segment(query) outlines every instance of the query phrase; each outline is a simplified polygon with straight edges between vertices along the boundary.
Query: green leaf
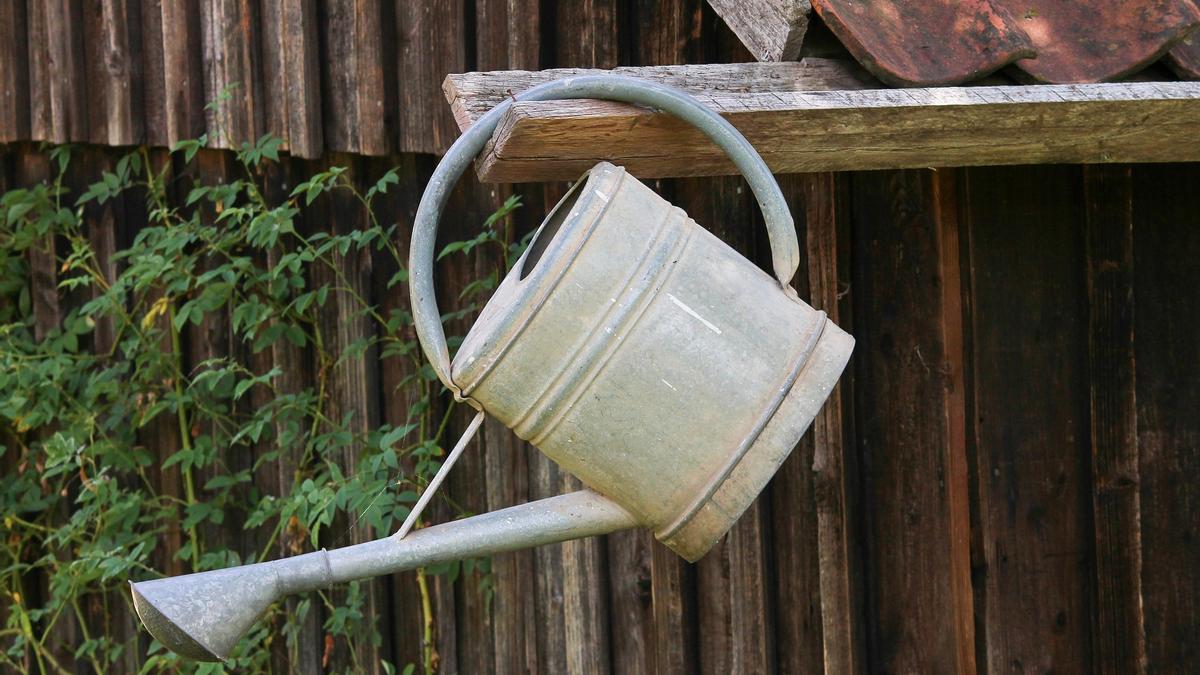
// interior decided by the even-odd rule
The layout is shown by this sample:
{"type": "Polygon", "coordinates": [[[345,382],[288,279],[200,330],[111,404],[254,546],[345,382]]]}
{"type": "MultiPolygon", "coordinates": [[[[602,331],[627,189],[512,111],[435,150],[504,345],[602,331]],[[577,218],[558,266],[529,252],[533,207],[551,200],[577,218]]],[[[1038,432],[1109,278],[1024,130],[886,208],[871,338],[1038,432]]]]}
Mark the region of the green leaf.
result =
{"type": "Polygon", "coordinates": [[[9,208],[7,215],[7,221],[11,224],[16,223],[32,210],[35,205],[34,201],[18,202],[18,203],[9,208]]]}

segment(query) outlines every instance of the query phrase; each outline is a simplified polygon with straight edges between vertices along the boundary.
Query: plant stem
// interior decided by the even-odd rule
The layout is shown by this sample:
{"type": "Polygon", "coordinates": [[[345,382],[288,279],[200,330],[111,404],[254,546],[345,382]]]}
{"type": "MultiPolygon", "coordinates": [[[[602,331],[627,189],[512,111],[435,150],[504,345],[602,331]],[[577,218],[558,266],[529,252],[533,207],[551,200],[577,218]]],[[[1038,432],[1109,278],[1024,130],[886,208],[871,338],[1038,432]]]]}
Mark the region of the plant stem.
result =
{"type": "MultiPolygon", "coordinates": [[[[176,373],[173,382],[178,422],[183,449],[191,456],[193,451],[191,440],[191,429],[184,404],[182,354],[180,334],[175,325],[175,308],[173,302],[167,302],[168,320],[176,373]]],[[[183,477],[186,502],[189,508],[195,506],[196,502],[194,483],[190,464],[195,460],[194,459],[183,465],[181,472],[183,477]]],[[[193,571],[199,571],[199,544],[196,526],[194,524],[187,529],[191,549],[193,571]]]]}
{"type": "Polygon", "coordinates": [[[431,599],[425,570],[423,567],[416,570],[416,576],[421,598],[423,622],[422,654],[423,658],[424,672],[428,675],[435,672],[436,647],[434,643],[434,618],[431,599]]]}

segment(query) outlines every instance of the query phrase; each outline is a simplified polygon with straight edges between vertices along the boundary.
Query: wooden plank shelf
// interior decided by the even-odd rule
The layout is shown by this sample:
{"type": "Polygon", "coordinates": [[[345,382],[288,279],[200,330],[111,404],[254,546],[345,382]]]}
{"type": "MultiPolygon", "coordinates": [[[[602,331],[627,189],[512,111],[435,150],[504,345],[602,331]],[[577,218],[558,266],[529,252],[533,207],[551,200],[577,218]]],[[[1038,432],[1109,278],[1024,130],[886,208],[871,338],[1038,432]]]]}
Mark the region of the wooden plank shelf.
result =
{"type": "MultiPolygon", "coordinates": [[[[1132,82],[1107,84],[949,87],[906,89],[876,89],[869,77],[835,61],[810,59],[797,63],[616,69],[620,74],[677,84],[720,113],[746,135],[776,173],[988,165],[1200,161],[1200,82],[1132,82]]],[[[733,166],[704,135],[667,114],[628,104],[589,100],[517,102],[505,116],[476,164],[481,181],[506,183],[574,179],[600,159],[618,163],[642,178],[734,174],[733,166]]],[[[540,73],[510,72],[472,73],[448,76],[443,88],[463,129],[503,98],[541,81],[583,71],[559,70],[540,73]]]]}

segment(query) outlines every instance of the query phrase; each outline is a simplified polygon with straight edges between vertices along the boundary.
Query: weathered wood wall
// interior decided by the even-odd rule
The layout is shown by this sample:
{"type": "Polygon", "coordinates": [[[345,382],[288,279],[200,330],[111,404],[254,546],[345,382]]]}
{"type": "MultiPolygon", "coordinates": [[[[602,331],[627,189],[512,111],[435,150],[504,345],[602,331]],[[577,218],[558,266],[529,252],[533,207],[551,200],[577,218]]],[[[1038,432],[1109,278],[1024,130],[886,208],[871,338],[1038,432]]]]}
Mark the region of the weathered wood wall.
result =
{"type": "MultiPolygon", "coordinates": [[[[1200,387],[1200,165],[1056,166],[781,176],[806,247],[799,289],[859,338],[858,350],[839,390],[774,481],[721,545],[696,565],[685,564],[641,532],[496,557],[494,601],[489,605],[471,576],[433,589],[443,673],[594,672],[1200,672],[1200,387]]],[[[273,178],[278,190],[327,164],[347,165],[364,186],[398,164],[403,187],[386,206],[405,232],[435,158],[416,154],[446,147],[456,128],[438,89],[445,72],[477,69],[715,62],[750,58],[702,0],[517,0],[259,3],[235,0],[55,2],[0,9],[0,139],[160,145],[205,133],[234,143],[268,132],[285,136],[298,159],[286,160],[273,178]],[[203,104],[236,81],[228,107],[214,114],[203,104]]],[[[448,490],[467,509],[484,510],[561,492],[575,481],[491,422],[452,475],[448,490]]],[[[655,181],[660,191],[759,263],[767,253],[760,220],[740,178],[655,181]]],[[[385,639],[377,654],[395,663],[421,662],[413,578],[400,575],[377,583],[370,596],[385,639]]],[[[336,397],[365,423],[403,423],[407,402],[393,399],[403,373],[367,367],[337,373],[336,397]]],[[[146,217],[139,205],[118,200],[86,213],[101,250],[112,251],[134,236],[146,217]]],[[[513,188],[464,183],[446,220],[452,237],[474,228],[513,188]]],[[[27,142],[5,146],[1,184],[20,186],[46,177],[46,158],[27,142]]],[[[520,220],[527,229],[562,192],[562,185],[525,185],[520,220]]],[[[300,663],[277,662],[281,671],[318,672],[322,661],[321,617],[311,618],[300,663]]],[[[373,260],[354,265],[361,291],[384,306],[406,301],[385,292],[373,260]]],[[[42,261],[33,282],[48,322],[56,311],[53,261],[42,261]]],[[[118,158],[120,151],[94,146],[76,169],[80,186],[118,158]]],[[[195,360],[229,346],[217,322],[189,338],[195,360]]],[[[449,303],[477,270],[466,263],[441,267],[440,286],[449,303]]],[[[197,170],[215,181],[227,170],[228,156],[205,151],[197,170]]],[[[314,376],[303,354],[278,354],[297,384],[314,376]]],[[[330,203],[308,226],[350,228],[330,203]]],[[[255,477],[263,490],[282,489],[288,470],[255,477]]],[[[155,438],[145,440],[169,455],[170,434],[155,438]]],[[[179,477],[165,469],[158,480],[178,490],[179,477]]]]}

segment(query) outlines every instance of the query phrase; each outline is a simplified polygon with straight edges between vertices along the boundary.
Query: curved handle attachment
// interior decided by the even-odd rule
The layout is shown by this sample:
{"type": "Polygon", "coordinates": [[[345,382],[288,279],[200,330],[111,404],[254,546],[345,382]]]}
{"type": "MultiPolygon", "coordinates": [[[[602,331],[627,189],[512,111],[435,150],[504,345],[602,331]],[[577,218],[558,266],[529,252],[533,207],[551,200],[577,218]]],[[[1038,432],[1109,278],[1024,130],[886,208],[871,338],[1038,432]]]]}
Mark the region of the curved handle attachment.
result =
{"type": "MultiPolygon", "coordinates": [[[[689,95],[676,89],[648,81],[613,75],[595,75],[566,78],[536,86],[516,96],[515,101],[536,101],[560,99],[601,99],[648,105],[670,113],[696,126],[728,154],[749,184],[762,211],[769,235],[775,276],[786,291],[799,263],[799,248],[792,217],[782,193],[769,169],[750,143],[732,125],[689,95]]],[[[460,389],[451,380],[449,353],[433,286],[433,265],[438,224],[448,198],[457,180],[490,139],[501,118],[512,105],[514,99],[508,99],[487,113],[461,135],[447,152],[433,173],[420,202],[414,222],[410,248],[409,282],[415,327],[424,352],[441,380],[459,400],[466,400],[478,408],[477,403],[463,397],[460,389]]]]}

